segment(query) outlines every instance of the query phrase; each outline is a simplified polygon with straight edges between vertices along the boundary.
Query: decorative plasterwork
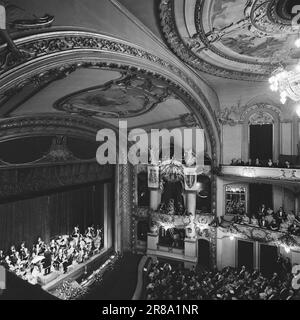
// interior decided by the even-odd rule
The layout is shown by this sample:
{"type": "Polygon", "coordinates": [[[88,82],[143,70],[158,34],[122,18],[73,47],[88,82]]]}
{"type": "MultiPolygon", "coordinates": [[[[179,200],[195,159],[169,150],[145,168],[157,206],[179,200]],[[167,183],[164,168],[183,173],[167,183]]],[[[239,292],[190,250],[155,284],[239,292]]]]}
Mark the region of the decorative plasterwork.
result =
{"type": "Polygon", "coordinates": [[[71,72],[78,68],[85,67],[105,68],[129,71],[135,73],[146,74],[166,82],[176,93],[179,98],[185,99],[185,103],[193,110],[197,119],[206,130],[211,142],[212,156],[213,160],[217,164],[219,137],[220,131],[216,117],[208,100],[196,82],[183,71],[172,63],[156,56],[138,47],[133,46],[126,42],[118,40],[102,35],[86,32],[64,31],[60,32],[44,33],[16,40],[15,43],[20,51],[23,52],[21,59],[17,58],[9,52],[5,46],[0,46],[0,84],[3,83],[0,90],[0,96],[5,96],[15,94],[15,87],[20,88],[24,87],[28,81],[30,82],[34,81],[38,82],[40,77],[46,81],[49,73],[56,72],[63,67],[62,77],[65,73],[64,69],[71,69],[71,72]],[[20,80],[21,76],[18,81],[12,77],[13,73],[19,73],[20,66],[26,66],[27,70],[33,63],[43,64],[43,59],[45,59],[45,64],[49,65],[46,59],[56,59],[61,55],[64,60],[68,58],[67,54],[75,54],[81,62],[62,64],[47,68],[44,66],[43,72],[33,71],[36,70],[36,66],[32,66],[33,69],[25,80],[20,80]],[[117,55],[118,59],[124,58],[124,61],[130,57],[135,59],[135,64],[123,63],[115,63],[99,62],[99,53],[103,54],[108,53],[117,55]],[[140,60],[141,65],[153,65],[160,68],[163,72],[159,73],[154,72],[149,68],[136,67],[140,60]],[[97,62],[87,59],[88,52],[98,58],[97,62]],[[170,73],[178,80],[171,80],[169,76],[165,76],[163,71],[170,73]],[[183,85],[179,84],[179,80],[195,93],[193,94],[186,89],[183,85]],[[10,77],[11,81],[5,81],[5,77],[10,77]],[[202,106],[199,102],[199,98],[203,102],[202,106]]]}
{"type": "Polygon", "coordinates": [[[279,17],[277,13],[278,6],[282,4],[274,0],[239,0],[235,1],[215,0],[211,1],[203,0],[192,1],[188,4],[183,0],[160,0],[160,17],[162,29],[166,39],[174,52],[184,61],[196,69],[214,75],[230,79],[262,81],[266,80],[272,72],[278,67],[280,63],[284,63],[293,58],[293,52],[289,51],[289,46],[283,44],[285,36],[296,33],[292,28],[290,19],[285,20],[279,17]],[[262,58],[253,56],[253,47],[260,51],[263,46],[266,52],[262,52],[262,58]],[[217,17],[222,22],[220,26],[212,21],[217,17]],[[223,11],[219,14],[220,8],[227,10],[228,18],[223,11]],[[233,12],[237,11],[237,7],[241,8],[236,17],[233,12]],[[287,53],[277,54],[278,49],[287,53]],[[264,40],[265,46],[258,44],[264,40]],[[190,14],[193,9],[194,16],[190,14]],[[231,5],[235,10],[230,10],[231,5]],[[248,40],[243,41],[246,36],[248,40]],[[285,59],[288,54],[289,59],[285,59]]]}
{"type": "Polygon", "coordinates": [[[263,111],[259,111],[256,113],[252,114],[249,118],[249,124],[254,125],[272,124],[274,123],[274,119],[273,118],[269,113],[263,111]]]}
{"type": "Polygon", "coordinates": [[[263,103],[259,103],[252,106],[244,105],[239,104],[228,107],[222,109],[218,116],[220,123],[224,125],[230,125],[232,126],[245,123],[246,119],[249,121],[247,122],[252,121],[255,117],[265,118],[266,123],[273,123],[274,121],[272,114],[276,114],[276,120],[281,119],[282,111],[278,107],[263,103]],[[250,116],[252,120],[249,119],[250,116]]]}
{"type": "Polygon", "coordinates": [[[222,232],[226,234],[234,235],[241,238],[262,243],[267,243],[271,245],[284,245],[284,242],[282,240],[288,236],[293,243],[292,247],[298,249],[300,246],[300,241],[299,237],[294,236],[287,233],[277,231],[273,231],[252,226],[248,225],[244,225],[233,223],[226,227],[221,226],[219,227],[222,232]]]}
{"type": "Polygon", "coordinates": [[[0,120],[0,141],[4,141],[17,138],[23,138],[29,136],[63,135],[83,138],[95,141],[97,131],[103,128],[107,128],[108,124],[88,118],[68,115],[61,113],[51,113],[49,114],[45,113],[43,114],[38,114],[8,118],[0,120]]]}
{"type": "Polygon", "coordinates": [[[76,92],[60,99],[54,104],[54,108],[60,111],[64,111],[68,113],[79,114],[86,116],[96,116],[102,118],[124,118],[135,117],[151,111],[160,103],[166,100],[170,97],[171,93],[167,86],[159,82],[155,83],[152,79],[127,72],[122,74],[120,79],[110,81],[100,86],[90,88],[76,92]]]}
{"type": "Polygon", "coordinates": [[[9,0],[4,0],[0,3],[5,6],[6,12],[6,21],[7,29],[10,33],[15,32],[36,29],[46,28],[51,27],[54,21],[54,16],[49,14],[45,14],[41,17],[37,17],[36,15],[31,12],[28,12],[23,8],[9,2],[9,0]]]}

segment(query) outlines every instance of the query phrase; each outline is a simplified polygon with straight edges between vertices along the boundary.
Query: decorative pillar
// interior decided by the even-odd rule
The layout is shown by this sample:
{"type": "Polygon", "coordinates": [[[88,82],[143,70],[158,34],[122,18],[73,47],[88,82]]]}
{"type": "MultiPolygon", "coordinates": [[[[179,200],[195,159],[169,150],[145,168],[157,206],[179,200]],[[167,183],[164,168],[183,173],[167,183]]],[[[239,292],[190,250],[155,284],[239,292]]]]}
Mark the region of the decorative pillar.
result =
{"type": "Polygon", "coordinates": [[[116,251],[122,252],[131,250],[131,215],[132,205],[131,207],[132,198],[131,200],[130,165],[128,164],[126,165],[116,165],[116,193],[115,200],[116,204],[115,227],[115,245],[116,251]]]}
{"type": "Polygon", "coordinates": [[[196,200],[197,192],[193,191],[188,191],[186,194],[186,206],[188,213],[191,213],[194,217],[196,213],[196,200]]]}
{"type": "Polygon", "coordinates": [[[157,210],[160,203],[160,189],[151,189],[150,192],[150,208],[155,211],[157,210]]]}

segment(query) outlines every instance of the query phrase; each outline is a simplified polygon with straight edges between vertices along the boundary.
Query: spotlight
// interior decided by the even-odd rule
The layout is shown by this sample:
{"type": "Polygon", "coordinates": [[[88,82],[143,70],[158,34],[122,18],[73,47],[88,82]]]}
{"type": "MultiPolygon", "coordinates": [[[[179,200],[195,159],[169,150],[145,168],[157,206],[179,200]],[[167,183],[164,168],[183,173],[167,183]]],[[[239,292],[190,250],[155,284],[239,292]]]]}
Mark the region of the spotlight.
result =
{"type": "Polygon", "coordinates": [[[232,241],[234,240],[234,236],[232,235],[228,238],[232,241]]]}
{"type": "Polygon", "coordinates": [[[295,46],[298,48],[300,48],[300,38],[298,38],[295,42],[295,46]]]}

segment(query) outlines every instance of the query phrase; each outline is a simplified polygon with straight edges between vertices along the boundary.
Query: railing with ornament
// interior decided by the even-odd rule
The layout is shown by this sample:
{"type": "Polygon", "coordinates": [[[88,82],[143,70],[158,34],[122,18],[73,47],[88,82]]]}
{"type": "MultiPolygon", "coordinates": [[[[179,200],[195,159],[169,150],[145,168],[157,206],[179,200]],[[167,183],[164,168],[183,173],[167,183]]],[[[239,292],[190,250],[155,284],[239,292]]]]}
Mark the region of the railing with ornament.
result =
{"type": "Polygon", "coordinates": [[[300,181],[300,169],[277,168],[261,167],[234,166],[222,166],[221,172],[223,175],[236,176],[246,178],[261,178],[277,180],[300,181]]]}
{"type": "Polygon", "coordinates": [[[226,236],[227,234],[232,241],[234,238],[238,238],[247,240],[254,241],[266,244],[280,246],[284,248],[288,254],[291,250],[300,250],[300,237],[291,234],[287,232],[269,230],[261,227],[247,224],[229,223],[223,221],[218,227],[226,236]]]}
{"type": "Polygon", "coordinates": [[[213,226],[214,220],[214,216],[210,215],[197,214],[194,216],[190,215],[188,216],[170,215],[164,214],[157,212],[153,212],[150,214],[151,218],[151,233],[157,233],[160,227],[165,230],[174,229],[172,228],[181,229],[186,229],[186,238],[192,238],[198,236],[208,236],[209,231],[213,226]]]}

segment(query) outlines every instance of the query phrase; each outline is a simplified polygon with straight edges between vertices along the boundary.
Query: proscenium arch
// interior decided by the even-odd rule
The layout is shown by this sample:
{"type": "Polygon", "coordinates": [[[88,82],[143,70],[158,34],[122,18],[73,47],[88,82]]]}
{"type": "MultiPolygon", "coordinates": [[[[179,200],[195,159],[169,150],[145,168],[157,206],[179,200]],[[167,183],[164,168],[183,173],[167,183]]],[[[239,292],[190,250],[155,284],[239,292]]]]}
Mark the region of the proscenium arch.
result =
{"type": "Polygon", "coordinates": [[[182,71],[175,65],[152,54],[139,47],[118,39],[94,33],[81,31],[57,31],[53,32],[42,33],[15,40],[17,46],[24,54],[24,58],[21,62],[13,58],[7,50],[6,46],[0,46],[0,54],[11,62],[7,65],[3,64],[0,73],[0,94],[5,94],[14,88],[20,86],[34,78],[46,72],[52,68],[57,68],[67,64],[71,65],[78,64],[78,67],[83,64],[88,63],[100,66],[134,72],[138,72],[159,78],[169,84],[176,93],[178,97],[184,101],[186,106],[195,116],[200,126],[204,129],[207,134],[208,140],[208,148],[212,157],[213,165],[218,166],[220,159],[220,136],[219,127],[211,106],[206,96],[194,80],[182,71]],[[33,48],[37,49],[37,53],[32,52],[33,48]]]}

